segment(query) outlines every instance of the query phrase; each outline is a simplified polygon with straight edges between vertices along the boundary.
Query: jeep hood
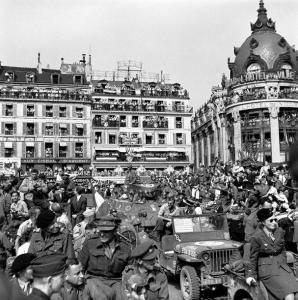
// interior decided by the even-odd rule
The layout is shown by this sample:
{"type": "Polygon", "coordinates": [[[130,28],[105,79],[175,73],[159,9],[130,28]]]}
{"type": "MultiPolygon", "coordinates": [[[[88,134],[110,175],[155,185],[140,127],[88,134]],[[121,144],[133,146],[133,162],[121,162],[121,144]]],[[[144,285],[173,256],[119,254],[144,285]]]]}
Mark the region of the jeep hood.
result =
{"type": "Polygon", "coordinates": [[[243,244],[238,242],[227,240],[217,240],[215,241],[202,241],[194,242],[180,243],[175,247],[175,251],[179,253],[184,252],[193,252],[193,251],[197,252],[214,250],[229,249],[236,249],[238,248],[243,244]]]}

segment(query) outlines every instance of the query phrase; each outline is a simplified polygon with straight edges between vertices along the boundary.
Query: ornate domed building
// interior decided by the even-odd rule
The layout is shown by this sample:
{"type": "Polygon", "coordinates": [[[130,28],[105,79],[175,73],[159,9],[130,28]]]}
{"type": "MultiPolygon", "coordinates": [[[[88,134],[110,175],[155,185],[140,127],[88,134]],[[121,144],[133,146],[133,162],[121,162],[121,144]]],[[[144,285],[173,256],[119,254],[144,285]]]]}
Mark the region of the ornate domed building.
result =
{"type": "Polygon", "coordinates": [[[251,24],[251,34],[240,47],[234,47],[235,58],[233,62],[228,58],[228,65],[230,72],[230,80],[223,76],[221,87],[212,88],[212,94],[209,101],[195,113],[193,120],[192,134],[195,166],[200,164],[209,165],[217,158],[222,161],[234,160],[250,158],[254,160],[278,163],[287,161],[288,146],[295,140],[298,129],[296,118],[298,113],[298,79],[297,75],[298,67],[298,51],[287,42],[285,38],[276,32],[275,23],[267,15],[267,11],[262,0],[259,4],[258,14],[256,22],[251,24]]]}

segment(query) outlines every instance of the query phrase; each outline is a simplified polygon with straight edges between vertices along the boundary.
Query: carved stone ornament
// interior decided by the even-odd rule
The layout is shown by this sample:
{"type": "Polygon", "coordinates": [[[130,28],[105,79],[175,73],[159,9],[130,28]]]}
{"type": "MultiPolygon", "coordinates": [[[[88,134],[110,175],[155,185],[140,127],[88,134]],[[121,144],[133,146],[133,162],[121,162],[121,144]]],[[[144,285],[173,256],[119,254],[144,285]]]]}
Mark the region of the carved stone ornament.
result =
{"type": "Polygon", "coordinates": [[[279,40],[278,45],[283,48],[286,46],[286,41],[283,37],[279,40]]]}
{"type": "Polygon", "coordinates": [[[275,118],[274,119],[278,117],[278,115],[280,107],[279,107],[275,105],[272,105],[269,107],[269,111],[271,118],[275,118]]]}
{"type": "Polygon", "coordinates": [[[232,115],[234,122],[239,122],[240,120],[240,112],[238,111],[232,111],[232,115]]]}
{"type": "Polygon", "coordinates": [[[254,38],[252,38],[250,42],[250,47],[253,49],[257,48],[259,44],[257,40],[254,38]]]}

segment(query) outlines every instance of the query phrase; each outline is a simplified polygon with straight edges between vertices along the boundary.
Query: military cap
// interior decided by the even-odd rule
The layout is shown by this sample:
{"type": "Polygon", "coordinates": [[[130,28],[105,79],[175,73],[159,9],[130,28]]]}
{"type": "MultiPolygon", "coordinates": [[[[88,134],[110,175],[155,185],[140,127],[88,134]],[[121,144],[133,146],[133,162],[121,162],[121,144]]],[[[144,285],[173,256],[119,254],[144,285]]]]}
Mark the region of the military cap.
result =
{"type": "Polygon", "coordinates": [[[63,273],[66,268],[66,262],[67,258],[68,257],[63,254],[57,253],[53,253],[55,254],[43,255],[38,257],[32,260],[30,266],[32,268],[33,272],[33,277],[42,278],[50,276],[56,276],[62,273],[63,273]]]}
{"type": "Polygon", "coordinates": [[[14,260],[12,264],[11,269],[12,273],[15,274],[26,269],[31,263],[32,260],[36,258],[36,255],[31,253],[26,253],[24,254],[18,255],[14,260]]]}
{"type": "Polygon", "coordinates": [[[146,239],[145,241],[132,250],[132,252],[131,256],[134,258],[138,258],[142,260],[151,260],[157,257],[157,249],[155,243],[152,239],[146,239]]]}
{"type": "Polygon", "coordinates": [[[49,226],[54,222],[55,218],[55,213],[47,209],[48,210],[42,210],[38,216],[36,222],[36,226],[39,228],[43,229],[49,226]]]}
{"type": "Polygon", "coordinates": [[[34,168],[32,169],[31,169],[30,173],[37,173],[38,175],[39,171],[35,168],[34,168]]]}
{"type": "Polygon", "coordinates": [[[257,213],[257,217],[260,222],[262,222],[271,217],[273,214],[272,210],[268,208],[261,208],[257,213]]]}
{"type": "Polygon", "coordinates": [[[187,199],[183,200],[183,202],[184,203],[189,206],[194,206],[196,202],[197,201],[195,201],[192,199],[187,199]]]}
{"type": "Polygon", "coordinates": [[[97,226],[100,231],[111,231],[115,229],[117,225],[121,220],[111,215],[109,215],[101,217],[96,220],[97,226]]]}

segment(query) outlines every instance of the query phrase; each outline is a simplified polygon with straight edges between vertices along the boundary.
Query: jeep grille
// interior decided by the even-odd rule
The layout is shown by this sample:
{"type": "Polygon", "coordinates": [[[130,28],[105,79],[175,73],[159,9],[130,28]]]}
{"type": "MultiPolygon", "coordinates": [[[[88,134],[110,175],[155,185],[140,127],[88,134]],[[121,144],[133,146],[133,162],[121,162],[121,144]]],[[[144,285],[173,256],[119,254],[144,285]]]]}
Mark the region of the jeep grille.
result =
{"type": "Polygon", "coordinates": [[[229,263],[230,263],[230,259],[235,249],[223,249],[219,250],[213,250],[209,252],[210,256],[210,268],[212,273],[222,273],[223,269],[222,271],[223,266],[229,263]]]}

